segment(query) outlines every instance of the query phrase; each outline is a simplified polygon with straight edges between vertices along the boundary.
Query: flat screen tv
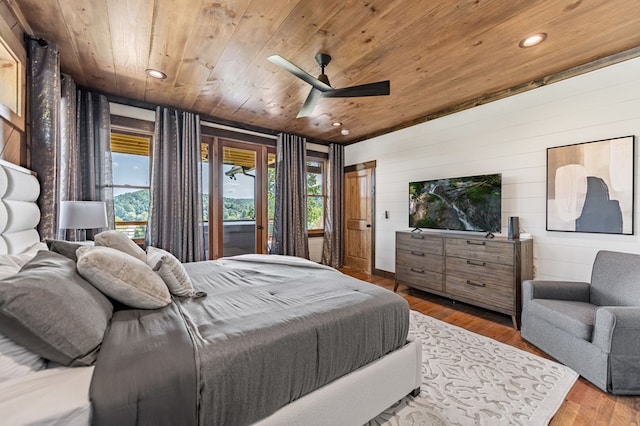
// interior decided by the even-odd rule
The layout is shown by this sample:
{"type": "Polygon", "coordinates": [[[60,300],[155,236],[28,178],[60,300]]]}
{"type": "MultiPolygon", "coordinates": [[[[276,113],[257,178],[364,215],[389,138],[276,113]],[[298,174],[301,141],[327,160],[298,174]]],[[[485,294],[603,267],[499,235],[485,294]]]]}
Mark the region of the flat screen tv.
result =
{"type": "Polygon", "coordinates": [[[466,231],[501,232],[501,174],[493,174],[421,181],[409,183],[409,227],[414,228],[425,228],[466,231]]]}

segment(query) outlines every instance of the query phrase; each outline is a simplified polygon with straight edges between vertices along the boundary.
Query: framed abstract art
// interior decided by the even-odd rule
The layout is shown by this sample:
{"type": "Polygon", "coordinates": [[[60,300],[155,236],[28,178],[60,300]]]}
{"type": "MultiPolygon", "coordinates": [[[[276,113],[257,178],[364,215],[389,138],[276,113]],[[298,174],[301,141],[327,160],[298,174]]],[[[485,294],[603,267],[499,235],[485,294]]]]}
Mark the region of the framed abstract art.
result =
{"type": "Polygon", "coordinates": [[[633,235],[634,231],[634,174],[635,136],[626,136],[617,138],[550,148],[547,149],[547,230],[554,231],[617,234],[633,235]]]}

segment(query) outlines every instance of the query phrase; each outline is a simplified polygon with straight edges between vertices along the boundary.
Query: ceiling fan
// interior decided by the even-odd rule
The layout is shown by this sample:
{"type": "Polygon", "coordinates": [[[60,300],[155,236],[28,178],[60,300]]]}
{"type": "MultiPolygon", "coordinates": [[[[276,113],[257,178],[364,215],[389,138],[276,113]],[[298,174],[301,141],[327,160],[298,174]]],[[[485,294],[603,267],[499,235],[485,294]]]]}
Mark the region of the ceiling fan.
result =
{"type": "Polygon", "coordinates": [[[335,89],[330,85],[328,77],[324,72],[325,68],[331,60],[331,55],[320,53],[314,57],[321,68],[321,74],[316,78],[311,75],[292,63],[278,55],[271,55],[266,59],[296,76],[312,86],[312,88],[296,118],[310,116],[316,104],[321,97],[333,98],[375,96],[390,95],[390,81],[388,80],[343,88],[335,89]]]}

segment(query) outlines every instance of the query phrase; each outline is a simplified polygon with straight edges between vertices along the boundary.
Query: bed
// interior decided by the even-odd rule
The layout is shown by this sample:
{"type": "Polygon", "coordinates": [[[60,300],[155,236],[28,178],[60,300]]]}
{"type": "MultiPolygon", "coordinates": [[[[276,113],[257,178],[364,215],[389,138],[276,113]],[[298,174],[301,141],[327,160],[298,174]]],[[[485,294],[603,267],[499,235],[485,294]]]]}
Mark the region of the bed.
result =
{"type": "MultiPolygon", "coordinates": [[[[16,360],[28,359],[15,377],[0,379],[0,418],[8,424],[255,424],[262,425],[363,424],[400,399],[417,390],[421,381],[421,342],[408,334],[408,307],[405,300],[390,292],[306,260],[282,256],[249,255],[181,265],[196,290],[207,293],[205,297],[183,297],[174,295],[165,307],[154,309],[109,308],[104,303],[87,314],[103,309],[108,322],[96,350],[70,361],[71,367],[52,363],[18,345],[16,360]]],[[[0,164],[0,252],[14,263],[54,262],[56,272],[76,264],[57,254],[46,253],[34,229],[40,214],[34,207],[38,194],[37,182],[28,171],[5,163],[0,164]]],[[[0,352],[10,341],[0,330],[0,352]]],[[[14,275],[4,279],[0,286],[16,279],[14,275]]]]}

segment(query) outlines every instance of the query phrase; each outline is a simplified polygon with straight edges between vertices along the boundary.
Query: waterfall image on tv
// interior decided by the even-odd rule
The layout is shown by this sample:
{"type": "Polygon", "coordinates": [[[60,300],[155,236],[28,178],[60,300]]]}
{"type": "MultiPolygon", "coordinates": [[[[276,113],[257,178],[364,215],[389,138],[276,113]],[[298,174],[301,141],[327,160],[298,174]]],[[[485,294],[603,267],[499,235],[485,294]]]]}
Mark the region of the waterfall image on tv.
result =
{"type": "Polygon", "coordinates": [[[492,174],[475,176],[422,181],[409,183],[409,226],[413,228],[429,228],[451,230],[497,232],[501,231],[501,174],[492,174]]]}

